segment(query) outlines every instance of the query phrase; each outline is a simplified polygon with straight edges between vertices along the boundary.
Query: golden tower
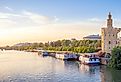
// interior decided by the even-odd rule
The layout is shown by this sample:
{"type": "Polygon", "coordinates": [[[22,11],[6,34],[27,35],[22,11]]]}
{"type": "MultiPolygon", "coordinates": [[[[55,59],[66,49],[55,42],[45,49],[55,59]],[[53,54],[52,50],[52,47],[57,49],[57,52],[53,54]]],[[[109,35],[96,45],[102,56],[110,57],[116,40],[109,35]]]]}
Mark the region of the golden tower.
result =
{"type": "Polygon", "coordinates": [[[120,31],[121,29],[119,28],[113,28],[113,22],[111,13],[109,12],[108,18],[107,21],[107,27],[103,28],[101,28],[101,43],[102,51],[107,53],[111,54],[111,50],[116,46],[119,46],[120,44],[119,39],[118,41],[117,35],[120,31]]]}

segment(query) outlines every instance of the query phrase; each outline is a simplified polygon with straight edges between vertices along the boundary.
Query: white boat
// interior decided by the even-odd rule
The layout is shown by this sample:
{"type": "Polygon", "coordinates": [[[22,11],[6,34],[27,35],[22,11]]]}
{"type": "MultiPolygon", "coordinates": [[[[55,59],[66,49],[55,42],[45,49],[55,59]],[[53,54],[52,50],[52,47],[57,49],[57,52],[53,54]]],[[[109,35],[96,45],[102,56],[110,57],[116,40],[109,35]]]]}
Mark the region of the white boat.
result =
{"type": "Polygon", "coordinates": [[[81,63],[86,64],[100,64],[100,60],[99,57],[98,57],[93,53],[87,53],[85,54],[81,54],[80,58],[79,56],[79,61],[81,61],[81,63]]]}
{"type": "Polygon", "coordinates": [[[66,60],[77,59],[77,58],[76,54],[68,53],[57,53],[56,52],[55,57],[59,59],[66,60]]]}

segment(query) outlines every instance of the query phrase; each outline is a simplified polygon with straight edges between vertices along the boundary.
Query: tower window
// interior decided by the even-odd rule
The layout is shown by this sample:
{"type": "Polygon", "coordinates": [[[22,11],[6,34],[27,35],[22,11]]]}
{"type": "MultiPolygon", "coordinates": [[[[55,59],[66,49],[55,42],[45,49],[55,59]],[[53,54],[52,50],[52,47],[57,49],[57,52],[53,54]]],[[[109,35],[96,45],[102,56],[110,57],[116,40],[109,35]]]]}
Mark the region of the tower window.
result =
{"type": "Polygon", "coordinates": [[[109,44],[111,44],[111,41],[109,41],[109,44]]]}

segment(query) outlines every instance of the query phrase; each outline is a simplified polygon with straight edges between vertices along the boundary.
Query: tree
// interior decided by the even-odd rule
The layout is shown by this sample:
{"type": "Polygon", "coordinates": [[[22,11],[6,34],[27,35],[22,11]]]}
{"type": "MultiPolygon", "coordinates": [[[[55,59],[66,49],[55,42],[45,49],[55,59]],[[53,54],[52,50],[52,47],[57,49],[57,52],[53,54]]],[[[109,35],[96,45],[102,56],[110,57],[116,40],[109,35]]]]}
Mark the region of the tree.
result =
{"type": "Polygon", "coordinates": [[[109,67],[121,70],[121,47],[118,46],[118,47],[113,48],[111,55],[111,58],[108,65],[109,67]]]}
{"type": "Polygon", "coordinates": [[[70,40],[64,40],[66,39],[62,40],[62,46],[70,46],[71,42],[70,40]]]}
{"type": "Polygon", "coordinates": [[[44,44],[46,46],[44,47],[49,47],[49,42],[44,44]]]}
{"type": "Polygon", "coordinates": [[[39,47],[44,47],[44,45],[41,41],[39,44],[39,47]]]}
{"type": "MultiPolygon", "coordinates": [[[[15,45],[11,47],[9,47],[9,48],[17,50],[30,50],[42,48],[43,49],[48,50],[63,51],[72,51],[78,53],[88,53],[98,51],[99,48],[97,48],[101,46],[101,41],[93,40],[77,40],[73,38],[73,39],[70,40],[66,39],[54,41],[52,41],[45,43],[39,42],[41,43],[18,43],[23,45],[19,46],[15,45]]],[[[7,48],[6,46],[5,48],[7,48]]]]}

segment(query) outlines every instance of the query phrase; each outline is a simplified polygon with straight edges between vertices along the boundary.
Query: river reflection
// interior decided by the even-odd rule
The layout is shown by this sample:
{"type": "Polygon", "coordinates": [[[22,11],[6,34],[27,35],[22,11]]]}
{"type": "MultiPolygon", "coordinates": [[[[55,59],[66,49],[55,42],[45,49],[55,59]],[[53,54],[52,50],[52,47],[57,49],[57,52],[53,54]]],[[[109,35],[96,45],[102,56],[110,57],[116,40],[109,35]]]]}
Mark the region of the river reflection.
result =
{"type": "Polygon", "coordinates": [[[107,68],[104,66],[90,66],[81,64],[77,61],[65,61],[57,59],[50,57],[45,57],[39,56],[37,55],[39,54],[30,52],[16,51],[1,51],[0,54],[0,82],[121,82],[121,78],[120,77],[121,71],[117,71],[111,70],[107,68]]]}
{"type": "Polygon", "coordinates": [[[101,66],[101,77],[102,81],[100,82],[121,82],[121,70],[116,70],[110,69],[105,66],[101,66]]]}

